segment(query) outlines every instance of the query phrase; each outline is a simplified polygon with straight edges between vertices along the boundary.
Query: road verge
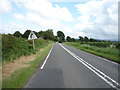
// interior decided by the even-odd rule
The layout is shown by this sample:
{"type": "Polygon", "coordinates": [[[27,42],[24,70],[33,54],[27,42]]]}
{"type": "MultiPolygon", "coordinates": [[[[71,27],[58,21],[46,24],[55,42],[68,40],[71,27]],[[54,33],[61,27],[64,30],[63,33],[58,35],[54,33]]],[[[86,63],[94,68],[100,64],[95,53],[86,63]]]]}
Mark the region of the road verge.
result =
{"type": "Polygon", "coordinates": [[[100,48],[86,45],[81,45],[78,43],[74,44],[66,42],[67,43],[63,43],[65,44],[73,47],[79,49],[93,54],[107,59],[115,62],[120,63],[120,60],[117,58],[119,58],[119,54],[117,49],[114,49],[110,48],[112,49],[108,48],[100,48]],[[114,52],[115,52],[115,53],[114,54],[114,52]]]}
{"type": "MultiPolygon", "coordinates": [[[[35,59],[28,62],[23,63],[26,64],[26,67],[23,67],[18,69],[14,72],[10,75],[12,76],[6,77],[2,77],[3,81],[2,88],[22,88],[27,81],[36,70],[38,66],[39,68],[39,66],[42,61],[43,60],[44,60],[52,46],[52,44],[49,44],[49,45],[45,47],[40,49],[36,54],[36,55],[35,59]]],[[[3,75],[4,73],[4,67],[3,69],[3,75]]]]}

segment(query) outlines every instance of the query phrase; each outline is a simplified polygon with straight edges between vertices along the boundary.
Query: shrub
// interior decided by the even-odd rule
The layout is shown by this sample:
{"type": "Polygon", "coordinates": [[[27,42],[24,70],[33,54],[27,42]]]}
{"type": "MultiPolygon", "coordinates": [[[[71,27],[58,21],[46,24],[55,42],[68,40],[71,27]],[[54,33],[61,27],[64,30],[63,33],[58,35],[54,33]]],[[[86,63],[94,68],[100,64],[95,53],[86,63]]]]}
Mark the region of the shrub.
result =
{"type": "Polygon", "coordinates": [[[19,56],[28,55],[34,53],[41,48],[49,43],[48,41],[42,40],[35,40],[35,48],[36,46],[35,52],[33,49],[32,40],[28,41],[27,40],[22,38],[18,38],[12,35],[2,35],[2,47],[3,45],[2,50],[2,56],[3,62],[15,60],[15,59],[21,57],[19,56]]]}
{"type": "Polygon", "coordinates": [[[116,44],[116,48],[120,49],[120,42],[119,42],[116,44]]]}

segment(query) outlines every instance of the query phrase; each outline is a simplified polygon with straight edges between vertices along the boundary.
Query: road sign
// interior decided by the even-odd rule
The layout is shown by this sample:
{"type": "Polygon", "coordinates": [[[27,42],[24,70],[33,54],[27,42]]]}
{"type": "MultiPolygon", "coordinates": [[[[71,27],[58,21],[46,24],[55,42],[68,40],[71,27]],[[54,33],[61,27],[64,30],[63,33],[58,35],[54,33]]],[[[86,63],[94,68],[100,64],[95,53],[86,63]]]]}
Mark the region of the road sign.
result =
{"type": "Polygon", "coordinates": [[[28,40],[37,39],[37,37],[33,31],[32,30],[28,37],[28,40]]]}
{"type": "Polygon", "coordinates": [[[33,49],[35,50],[34,38],[35,39],[37,39],[37,37],[33,31],[32,30],[28,37],[28,40],[32,40],[33,42],[33,49]]]}

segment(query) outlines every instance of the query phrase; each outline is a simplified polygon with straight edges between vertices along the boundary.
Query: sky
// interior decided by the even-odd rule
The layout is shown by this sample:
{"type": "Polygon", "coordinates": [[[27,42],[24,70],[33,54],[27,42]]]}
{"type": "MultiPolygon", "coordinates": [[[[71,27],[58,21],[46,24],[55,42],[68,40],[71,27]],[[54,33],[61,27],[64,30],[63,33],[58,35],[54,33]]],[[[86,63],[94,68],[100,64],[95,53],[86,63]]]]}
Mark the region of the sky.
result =
{"type": "Polygon", "coordinates": [[[48,29],[53,29],[54,33],[55,36],[58,30],[59,31],[63,31],[67,37],[68,36],[69,36],[73,38],[77,38],[80,36],[86,36],[90,38],[98,39],[111,40],[118,40],[118,0],[0,0],[0,33],[6,33],[4,34],[11,33],[13,34],[15,31],[19,31],[23,34],[27,29],[35,31],[37,31],[37,32],[42,30],[44,31],[48,29]]]}

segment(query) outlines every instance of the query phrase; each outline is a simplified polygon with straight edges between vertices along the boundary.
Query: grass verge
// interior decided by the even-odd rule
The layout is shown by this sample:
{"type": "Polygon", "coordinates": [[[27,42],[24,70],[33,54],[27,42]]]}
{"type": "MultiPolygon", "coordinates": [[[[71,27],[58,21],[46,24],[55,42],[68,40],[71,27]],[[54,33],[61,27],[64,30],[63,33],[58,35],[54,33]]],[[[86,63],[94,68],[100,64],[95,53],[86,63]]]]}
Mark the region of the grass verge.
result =
{"type": "Polygon", "coordinates": [[[105,48],[93,46],[88,45],[84,44],[80,45],[82,44],[77,43],[65,42],[67,43],[64,43],[68,45],[76,48],[90,53],[100,56],[107,59],[111,60],[115,62],[120,63],[119,57],[120,59],[120,53],[117,53],[120,51],[118,49],[112,48],[105,48]]]}
{"type": "Polygon", "coordinates": [[[42,60],[44,60],[52,46],[52,44],[49,44],[49,45],[45,47],[40,49],[41,50],[37,52],[37,57],[35,58],[36,59],[27,64],[30,64],[29,67],[25,67],[18,70],[13,73],[10,77],[6,78],[3,77],[3,81],[2,88],[22,88],[27,81],[36,70],[36,69],[39,65],[42,60]]]}

